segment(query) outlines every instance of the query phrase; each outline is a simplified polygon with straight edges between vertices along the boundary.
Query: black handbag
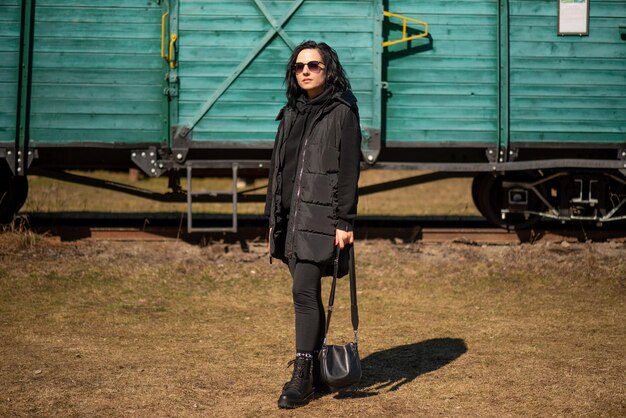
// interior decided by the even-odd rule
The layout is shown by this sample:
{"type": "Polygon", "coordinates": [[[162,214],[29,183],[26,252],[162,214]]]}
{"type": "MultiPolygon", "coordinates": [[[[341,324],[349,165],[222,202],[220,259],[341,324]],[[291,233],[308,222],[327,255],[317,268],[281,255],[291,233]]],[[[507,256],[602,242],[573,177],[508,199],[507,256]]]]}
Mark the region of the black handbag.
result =
{"type": "Polygon", "coordinates": [[[322,381],[332,388],[340,388],[352,385],[360,381],[362,373],[361,363],[358,351],[358,312],[356,288],[355,262],[353,244],[349,250],[349,271],[350,281],[351,315],[352,324],[354,332],[354,341],[341,346],[335,345],[327,345],[326,342],[333,308],[339,262],[340,249],[337,245],[337,251],[334,263],[334,268],[333,279],[330,293],[324,340],[323,345],[319,354],[320,366],[320,370],[322,381]]]}

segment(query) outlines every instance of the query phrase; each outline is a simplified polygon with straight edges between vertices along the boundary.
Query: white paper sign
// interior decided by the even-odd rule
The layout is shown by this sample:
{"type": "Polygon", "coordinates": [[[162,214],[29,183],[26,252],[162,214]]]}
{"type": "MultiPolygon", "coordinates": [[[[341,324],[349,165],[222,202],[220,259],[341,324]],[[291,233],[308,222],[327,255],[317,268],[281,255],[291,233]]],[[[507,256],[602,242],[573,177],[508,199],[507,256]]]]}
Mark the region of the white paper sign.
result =
{"type": "Polygon", "coordinates": [[[588,34],[588,0],[559,0],[559,11],[558,34],[588,34]]]}

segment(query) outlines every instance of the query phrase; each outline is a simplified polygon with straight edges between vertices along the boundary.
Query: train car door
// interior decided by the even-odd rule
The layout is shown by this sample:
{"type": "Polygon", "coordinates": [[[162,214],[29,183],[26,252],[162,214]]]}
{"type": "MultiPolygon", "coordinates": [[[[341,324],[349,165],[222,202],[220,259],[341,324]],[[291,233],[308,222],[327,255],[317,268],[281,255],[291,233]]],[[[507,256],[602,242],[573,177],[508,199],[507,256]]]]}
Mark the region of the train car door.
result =
{"type": "Polygon", "coordinates": [[[309,0],[279,1],[256,0],[228,2],[217,1],[203,2],[180,0],[175,3],[177,23],[171,25],[176,42],[176,62],[170,70],[169,80],[172,84],[171,121],[176,130],[172,136],[171,148],[182,152],[174,154],[183,157],[188,149],[205,150],[202,155],[211,156],[214,149],[232,149],[243,155],[245,149],[266,149],[272,147],[277,126],[276,115],[286,101],[283,82],[286,64],[293,48],[301,42],[310,39],[326,42],[336,49],[351,81],[353,90],[359,102],[362,126],[366,137],[375,136],[380,128],[380,70],[382,5],[380,1],[309,0]]]}
{"type": "Polygon", "coordinates": [[[77,147],[83,149],[91,147],[103,148],[135,147],[139,144],[165,144],[167,131],[167,120],[162,117],[167,102],[163,92],[165,66],[161,58],[162,28],[161,22],[166,6],[159,0],[101,0],[94,2],[75,0],[37,0],[34,15],[34,28],[30,122],[30,145],[34,147],[77,147]]]}
{"type": "Polygon", "coordinates": [[[3,58],[0,62],[0,158],[11,160],[8,152],[15,153],[16,127],[16,119],[18,115],[18,90],[20,47],[20,31],[21,9],[20,0],[7,0],[0,3],[0,34],[1,38],[0,49],[3,58]]]}
{"type": "MultiPolygon", "coordinates": [[[[499,115],[498,52],[498,0],[466,1],[431,0],[427,1],[393,0],[385,2],[385,8],[391,12],[423,21],[428,24],[428,36],[386,47],[383,56],[383,78],[387,86],[384,102],[385,145],[386,159],[452,162],[472,157],[467,151],[455,154],[455,149],[476,150],[479,161],[484,161],[486,148],[495,147],[498,141],[499,115]]],[[[384,36],[388,40],[401,38],[403,22],[393,16],[385,19],[384,36]]],[[[408,35],[419,34],[423,27],[409,28],[408,35]]]]}

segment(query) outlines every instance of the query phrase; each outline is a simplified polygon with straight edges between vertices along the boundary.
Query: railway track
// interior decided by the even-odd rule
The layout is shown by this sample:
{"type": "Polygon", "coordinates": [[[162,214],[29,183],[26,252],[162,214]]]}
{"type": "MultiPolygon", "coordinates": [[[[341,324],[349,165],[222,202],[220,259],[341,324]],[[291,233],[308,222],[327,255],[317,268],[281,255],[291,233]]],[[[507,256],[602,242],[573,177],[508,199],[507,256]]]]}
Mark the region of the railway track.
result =
{"type": "MultiPolygon", "coordinates": [[[[532,243],[542,241],[567,241],[571,242],[600,241],[626,241],[626,224],[606,224],[602,226],[587,224],[567,224],[544,222],[532,229],[521,231],[510,231],[490,226],[482,217],[420,217],[364,216],[358,218],[355,226],[357,239],[394,239],[403,242],[465,242],[469,244],[499,244],[532,243]]],[[[152,241],[181,240],[193,242],[265,240],[267,232],[267,221],[265,217],[256,215],[240,215],[238,219],[238,232],[187,233],[186,228],[186,217],[179,213],[153,213],[149,214],[115,213],[62,212],[58,213],[29,213],[22,215],[19,221],[35,232],[58,236],[62,240],[97,240],[152,241]]],[[[231,215],[194,215],[195,226],[229,227],[232,220],[231,215]]]]}

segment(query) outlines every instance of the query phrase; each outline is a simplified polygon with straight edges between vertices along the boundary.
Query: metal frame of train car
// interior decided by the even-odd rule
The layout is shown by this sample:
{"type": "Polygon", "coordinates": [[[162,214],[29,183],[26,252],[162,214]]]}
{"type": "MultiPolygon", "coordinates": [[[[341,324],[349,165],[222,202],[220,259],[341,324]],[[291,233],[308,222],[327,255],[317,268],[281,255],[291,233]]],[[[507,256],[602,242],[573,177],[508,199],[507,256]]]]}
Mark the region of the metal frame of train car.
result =
{"type": "Polygon", "coordinates": [[[4,5],[6,50],[12,57],[4,65],[12,76],[0,81],[6,85],[0,130],[0,160],[7,161],[1,172],[4,220],[23,204],[27,193],[27,172],[161,200],[188,202],[188,229],[193,232],[192,202],[233,201],[233,230],[237,230],[237,203],[262,200],[264,196],[236,189],[237,176],[266,176],[275,123],[271,118],[283,101],[279,75],[290,50],[304,36],[326,40],[339,50],[362,106],[363,169],[417,169],[437,172],[360,190],[362,194],[448,177],[475,176],[472,193],[478,209],[493,223],[522,229],[543,217],[565,220],[613,221],[626,218],[626,83],[624,31],[626,7],[617,2],[593,0],[589,36],[569,38],[556,35],[555,1],[488,0],[469,3],[356,0],[348,1],[241,1],[228,3],[175,0],[119,3],[104,1],[95,6],[72,0],[15,0],[4,5]],[[160,194],[68,173],[68,169],[123,169],[137,166],[150,176],[169,175],[172,193],[160,194]],[[233,176],[232,191],[193,192],[193,173],[233,176]],[[311,29],[330,21],[331,33],[311,29]],[[182,176],[187,177],[186,191],[179,185],[182,176]],[[261,69],[275,77],[250,73],[261,69]]]}

